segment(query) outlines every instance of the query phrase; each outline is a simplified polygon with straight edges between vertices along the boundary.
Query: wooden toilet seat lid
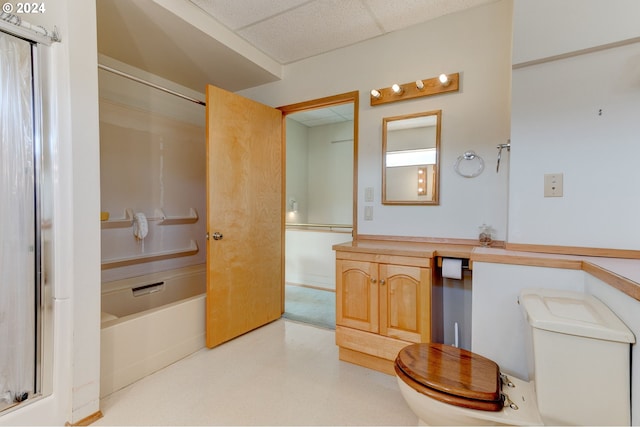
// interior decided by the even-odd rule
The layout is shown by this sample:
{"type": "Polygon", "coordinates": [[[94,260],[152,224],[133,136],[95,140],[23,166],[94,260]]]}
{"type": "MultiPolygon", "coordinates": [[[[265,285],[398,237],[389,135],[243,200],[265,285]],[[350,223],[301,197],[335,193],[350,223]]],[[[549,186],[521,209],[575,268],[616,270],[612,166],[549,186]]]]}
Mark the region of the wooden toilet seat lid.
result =
{"type": "Polygon", "coordinates": [[[489,359],[460,348],[434,343],[422,343],[407,346],[400,351],[396,360],[396,365],[411,379],[425,386],[447,394],[469,399],[493,402],[501,402],[500,374],[498,365],[489,359]]]}

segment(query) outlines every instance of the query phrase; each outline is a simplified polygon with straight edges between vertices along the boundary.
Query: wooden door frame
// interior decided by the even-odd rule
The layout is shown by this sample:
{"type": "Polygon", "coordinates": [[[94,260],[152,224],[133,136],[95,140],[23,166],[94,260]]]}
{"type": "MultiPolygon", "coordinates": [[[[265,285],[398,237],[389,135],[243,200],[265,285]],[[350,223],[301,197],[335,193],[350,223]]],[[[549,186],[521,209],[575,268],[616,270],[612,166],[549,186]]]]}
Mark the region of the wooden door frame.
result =
{"type": "MultiPolygon", "coordinates": [[[[286,194],[286,119],[289,114],[335,106],[344,104],[353,103],[354,107],[353,130],[353,184],[352,229],[352,239],[356,240],[357,236],[357,217],[358,213],[357,209],[358,181],[358,138],[359,116],[359,91],[352,91],[323,98],[277,107],[283,114],[282,121],[284,154],[283,165],[283,194],[286,194]]],[[[286,212],[285,206],[286,202],[285,197],[283,197],[283,212],[286,212]]],[[[286,229],[283,228],[283,234],[286,229]]]]}
{"type": "Polygon", "coordinates": [[[359,91],[353,91],[331,96],[279,107],[276,108],[282,112],[283,163],[282,194],[282,205],[283,212],[282,223],[282,270],[283,274],[282,287],[283,286],[281,312],[284,313],[285,309],[285,246],[285,240],[286,226],[285,222],[286,208],[286,150],[286,119],[289,114],[346,104],[353,103],[354,112],[353,125],[353,174],[352,229],[352,239],[356,241],[357,235],[357,220],[358,216],[357,206],[358,184],[358,139],[359,117],[359,91]]]}

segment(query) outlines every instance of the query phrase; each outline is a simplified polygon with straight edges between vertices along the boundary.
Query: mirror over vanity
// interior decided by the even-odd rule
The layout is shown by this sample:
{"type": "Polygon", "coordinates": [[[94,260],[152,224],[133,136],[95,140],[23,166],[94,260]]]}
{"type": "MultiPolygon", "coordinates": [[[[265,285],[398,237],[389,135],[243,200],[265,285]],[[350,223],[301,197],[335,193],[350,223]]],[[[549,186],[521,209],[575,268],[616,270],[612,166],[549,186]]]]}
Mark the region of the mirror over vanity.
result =
{"type": "Polygon", "coordinates": [[[382,203],[389,205],[439,205],[439,167],[441,120],[441,109],[433,111],[383,118],[382,139],[382,203]]]}

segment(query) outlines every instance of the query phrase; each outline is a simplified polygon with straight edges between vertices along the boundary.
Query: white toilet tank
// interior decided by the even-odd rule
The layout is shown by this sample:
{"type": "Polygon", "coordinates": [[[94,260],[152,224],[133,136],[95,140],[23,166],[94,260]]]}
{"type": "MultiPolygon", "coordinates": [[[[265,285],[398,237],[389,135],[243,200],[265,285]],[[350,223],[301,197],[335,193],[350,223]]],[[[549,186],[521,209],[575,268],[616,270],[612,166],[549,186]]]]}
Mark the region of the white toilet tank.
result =
{"type": "Polygon", "coordinates": [[[540,289],[528,289],[521,292],[519,300],[529,327],[532,362],[530,366],[533,372],[530,378],[534,383],[539,411],[545,425],[630,425],[630,344],[635,342],[634,335],[609,308],[593,296],[575,292],[540,289]]]}

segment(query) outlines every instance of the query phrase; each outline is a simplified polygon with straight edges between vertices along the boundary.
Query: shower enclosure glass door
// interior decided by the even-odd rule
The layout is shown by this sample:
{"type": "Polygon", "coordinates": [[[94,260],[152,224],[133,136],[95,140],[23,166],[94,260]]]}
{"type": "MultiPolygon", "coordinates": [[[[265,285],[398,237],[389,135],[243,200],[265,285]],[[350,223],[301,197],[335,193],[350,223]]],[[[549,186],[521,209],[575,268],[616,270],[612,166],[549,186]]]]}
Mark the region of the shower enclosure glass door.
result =
{"type": "Polygon", "coordinates": [[[38,194],[39,151],[36,137],[34,111],[33,46],[28,42],[0,31],[0,412],[34,396],[38,391],[38,336],[40,312],[40,248],[38,194]]]}

